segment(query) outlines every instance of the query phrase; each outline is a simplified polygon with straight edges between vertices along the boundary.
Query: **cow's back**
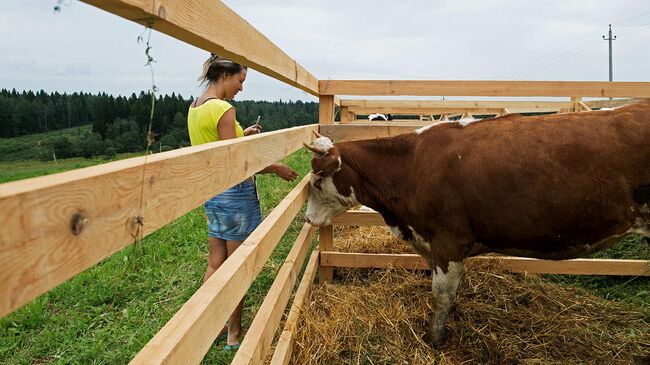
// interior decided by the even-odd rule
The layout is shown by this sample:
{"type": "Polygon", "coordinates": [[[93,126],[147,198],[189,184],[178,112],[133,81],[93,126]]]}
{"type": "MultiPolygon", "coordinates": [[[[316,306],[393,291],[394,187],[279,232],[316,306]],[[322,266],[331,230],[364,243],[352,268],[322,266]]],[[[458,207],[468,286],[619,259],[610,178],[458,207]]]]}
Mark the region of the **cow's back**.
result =
{"type": "Polygon", "coordinates": [[[430,216],[429,228],[436,229],[436,225],[462,222],[482,245],[497,249],[521,246],[534,251],[551,252],[565,249],[567,245],[576,246],[591,244],[607,236],[625,232],[639,215],[633,196],[635,189],[650,183],[650,99],[615,110],[528,117],[513,115],[474,123],[464,127],[454,124],[431,128],[416,141],[416,159],[412,168],[420,174],[411,210],[414,217],[430,216]]]}

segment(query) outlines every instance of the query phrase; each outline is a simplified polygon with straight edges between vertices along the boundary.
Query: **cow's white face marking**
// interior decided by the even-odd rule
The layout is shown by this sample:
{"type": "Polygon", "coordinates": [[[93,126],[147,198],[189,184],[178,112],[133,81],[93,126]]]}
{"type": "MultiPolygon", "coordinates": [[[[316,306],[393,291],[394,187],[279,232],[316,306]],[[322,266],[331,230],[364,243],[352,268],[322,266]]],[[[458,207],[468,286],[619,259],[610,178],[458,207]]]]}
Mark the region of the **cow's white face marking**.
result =
{"type": "Polygon", "coordinates": [[[351,207],[359,204],[355,196],[353,187],[350,187],[350,196],[345,196],[339,193],[333,181],[333,177],[322,177],[312,174],[310,184],[308,205],[305,217],[312,224],[318,226],[325,226],[331,223],[332,218],[341,214],[351,207]]]}
{"type": "Polygon", "coordinates": [[[334,145],[332,141],[327,137],[322,136],[318,138],[312,142],[312,146],[324,151],[329,151],[334,145]]]}

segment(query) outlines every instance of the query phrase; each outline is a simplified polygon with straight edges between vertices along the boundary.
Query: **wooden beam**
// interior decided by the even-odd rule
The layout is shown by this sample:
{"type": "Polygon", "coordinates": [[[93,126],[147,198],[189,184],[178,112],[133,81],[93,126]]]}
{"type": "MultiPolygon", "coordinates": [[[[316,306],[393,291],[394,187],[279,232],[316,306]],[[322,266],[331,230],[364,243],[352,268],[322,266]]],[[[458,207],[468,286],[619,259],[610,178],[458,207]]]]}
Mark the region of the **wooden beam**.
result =
{"type": "Polygon", "coordinates": [[[302,147],[302,143],[313,139],[311,131],[316,129],[315,124],[266,133],[234,140],[218,142],[142,157],[133,158],[53,175],[0,184],[0,220],[3,224],[0,233],[0,316],[3,316],[130,244],[137,238],[147,235],[198,206],[216,194],[302,147]]]}
{"type": "Polygon", "coordinates": [[[451,81],[429,80],[319,80],[319,95],[349,95],[394,96],[404,95],[419,96],[512,96],[549,97],[553,96],[562,97],[578,95],[584,97],[650,97],[650,82],[596,82],[574,81],[451,81]]]}
{"type": "Polygon", "coordinates": [[[501,108],[474,108],[470,107],[466,108],[451,107],[423,108],[409,108],[387,107],[347,107],[353,112],[360,115],[367,115],[377,113],[399,115],[425,115],[456,114],[462,114],[466,112],[470,112],[477,115],[484,114],[494,114],[503,109],[501,108]]]}
{"type": "Polygon", "coordinates": [[[386,268],[390,267],[410,269],[429,269],[427,262],[420,255],[414,254],[377,254],[355,253],[327,251],[322,251],[320,257],[321,267],[328,267],[332,268],[336,267],[355,268],[386,268]]]}
{"type": "Polygon", "coordinates": [[[334,97],[325,95],[319,97],[319,125],[330,124],[334,124],[334,97]]]}
{"type": "Polygon", "coordinates": [[[448,114],[468,111],[474,114],[490,114],[499,112],[504,108],[509,108],[513,113],[536,112],[555,112],[561,108],[570,106],[570,102],[562,101],[518,101],[514,100],[502,101],[492,101],[488,100],[472,101],[463,101],[447,100],[443,101],[435,100],[371,100],[343,99],[341,102],[342,106],[347,106],[350,110],[359,114],[365,114],[379,112],[397,114],[419,114],[423,113],[434,114],[448,114]]]}
{"type": "Polygon", "coordinates": [[[332,225],[340,225],[363,226],[381,226],[386,224],[383,218],[379,213],[372,211],[364,211],[350,210],[343,214],[332,219],[332,225]]]}
{"type": "MultiPolygon", "coordinates": [[[[81,0],[87,3],[111,13],[143,25],[149,25],[160,32],[197,47],[220,55],[243,65],[249,66],[262,73],[314,95],[318,95],[316,78],[285,53],[245,20],[222,2],[217,0],[156,1],[134,0],[81,0]]],[[[198,71],[201,65],[196,65],[198,71]]]]}
{"type": "MultiPolygon", "coordinates": [[[[558,274],[589,275],[638,276],[650,276],[650,260],[583,259],[563,260],[544,260],[528,258],[501,256],[480,256],[471,258],[467,260],[482,261],[495,261],[501,263],[506,270],[517,273],[558,274]]],[[[427,263],[421,256],[414,254],[373,254],[333,252],[321,252],[321,265],[333,267],[377,268],[396,267],[410,269],[429,269],[427,263]]]]}
{"type": "Polygon", "coordinates": [[[263,364],[270,347],[293,288],[297,277],[309,249],[316,228],[305,222],[291,250],[287,256],[264,300],[257,312],[241,345],[231,363],[232,365],[251,364],[263,364]]]}
{"type": "Polygon", "coordinates": [[[308,195],[308,175],[289,193],[261,224],[198,290],[132,360],[131,364],[199,364],[217,336],[222,327],[270,256],[277,243],[300,210],[308,195]]]}
{"type": "Polygon", "coordinates": [[[351,140],[370,139],[380,137],[388,137],[406,133],[410,133],[423,126],[432,124],[432,121],[419,121],[415,120],[412,122],[358,122],[348,124],[324,125],[320,125],[320,133],[333,139],[338,142],[342,141],[351,140]]]}
{"type": "MultiPolygon", "coordinates": [[[[319,252],[328,251],[333,250],[333,228],[330,224],[329,226],[323,226],[319,228],[319,252]]],[[[330,282],[333,280],[333,270],[331,267],[327,267],[321,263],[319,270],[319,283],[330,282]]]]}
{"type": "Polygon", "coordinates": [[[577,104],[579,108],[580,111],[591,111],[593,110],[582,101],[578,101],[577,104]]]}
{"type": "Polygon", "coordinates": [[[551,111],[566,106],[570,103],[566,101],[532,101],[510,100],[406,100],[380,99],[341,99],[341,106],[345,106],[353,108],[374,108],[378,107],[405,108],[453,108],[460,109],[483,108],[492,108],[499,109],[505,107],[510,107],[514,109],[518,109],[536,111],[551,111]]]}
{"type": "Polygon", "coordinates": [[[305,299],[308,298],[311,287],[314,280],[318,265],[319,252],[316,249],[312,254],[308,262],[304,273],[298,288],[296,292],[295,297],[285,324],[284,329],[278,341],[270,363],[272,365],[288,365],[291,356],[294,340],[294,335],[300,313],[304,305],[305,299]]]}
{"type": "Polygon", "coordinates": [[[350,117],[349,108],[347,107],[341,107],[340,112],[340,122],[343,124],[350,123],[350,117]]]}
{"type": "Polygon", "coordinates": [[[584,101],[586,105],[593,109],[596,108],[602,108],[607,107],[609,108],[614,107],[618,107],[636,102],[642,99],[631,98],[626,99],[612,99],[598,100],[584,101]]]}

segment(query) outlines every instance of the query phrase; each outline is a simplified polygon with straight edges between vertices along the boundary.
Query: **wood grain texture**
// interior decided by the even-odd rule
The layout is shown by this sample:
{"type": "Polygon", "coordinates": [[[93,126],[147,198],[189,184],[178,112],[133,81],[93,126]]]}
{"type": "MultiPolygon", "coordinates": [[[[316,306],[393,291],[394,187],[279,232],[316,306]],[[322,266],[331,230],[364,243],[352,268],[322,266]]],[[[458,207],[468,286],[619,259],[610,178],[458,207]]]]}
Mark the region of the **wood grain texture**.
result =
{"type": "MultiPolygon", "coordinates": [[[[587,259],[559,260],[544,260],[529,258],[501,256],[479,256],[466,259],[472,261],[497,261],[507,270],[517,273],[558,274],[591,275],[639,276],[650,276],[650,261],[646,260],[587,259]]],[[[414,254],[377,254],[330,252],[321,252],[321,266],[367,268],[377,268],[396,267],[410,269],[428,269],[427,263],[421,256],[414,254]]]]}
{"type": "Polygon", "coordinates": [[[262,364],[265,359],[287,304],[298,274],[310,247],[316,228],[305,222],[289,254],[286,258],[265,298],[257,312],[240,347],[230,365],[253,364],[262,364]]]}
{"type": "Polygon", "coordinates": [[[270,365],[287,365],[290,361],[294,340],[294,335],[300,314],[304,305],[305,300],[308,296],[317,271],[318,265],[319,252],[315,250],[310,257],[295,295],[289,314],[285,323],[284,329],[276,345],[270,365]]]}
{"type": "Polygon", "coordinates": [[[319,95],[326,95],[397,96],[401,95],[420,96],[491,96],[568,97],[572,96],[591,97],[650,97],[650,82],[599,82],[577,81],[468,81],[418,80],[319,80],[319,95]]]}
{"type": "Polygon", "coordinates": [[[410,133],[423,126],[433,123],[429,121],[395,122],[367,122],[355,121],[357,122],[346,124],[320,125],[320,133],[331,138],[336,142],[366,139],[371,139],[379,137],[386,137],[393,136],[405,133],[410,133]]]}
{"type": "MultiPolygon", "coordinates": [[[[333,226],[329,225],[330,226],[323,226],[319,228],[319,251],[331,251],[333,248],[333,226]]],[[[320,283],[329,282],[333,281],[333,268],[321,264],[319,270],[319,279],[320,283]]]]}
{"type": "Polygon", "coordinates": [[[280,203],[265,219],[261,224],[205,283],[197,291],[132,360],[131,364],[199,364],[217,336],[226,321],[270,256],[273,250],[307,199],[309,178],[305,177],[280,203]]]}
{"type": "Polygon", "coordinates": [[[303,142],[314,139],[311,131],[317,128],[313,125],[271,132],[229,141],[218,142],[142,157],[133,158],[58,174],[8,183],[0,185],[0,221],[4,222],[0,235],[0,317],[5,315],[133,242],[136,237],[147,235],[198,206],[213,196],[300,148],[303,142]],[[77,235],[70,229],[74,215],[80,215],[81,231],[77,235]],[[132,223],[135,217],[140,217],[142,225],[132,223]]]}

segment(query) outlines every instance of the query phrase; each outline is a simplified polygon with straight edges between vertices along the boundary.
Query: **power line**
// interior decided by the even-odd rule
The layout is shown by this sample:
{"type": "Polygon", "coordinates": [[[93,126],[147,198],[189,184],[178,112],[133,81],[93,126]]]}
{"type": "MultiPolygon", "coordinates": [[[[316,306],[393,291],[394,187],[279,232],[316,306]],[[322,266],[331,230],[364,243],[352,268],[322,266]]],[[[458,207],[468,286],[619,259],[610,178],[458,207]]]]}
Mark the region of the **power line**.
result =
{"type": "MultiPolygon", "coordinates": [[[[599,31],[593,31],[575,40],[550,52],[543,56],[525,64],[520,68],[514,71],[510,71],[497,78],[514,78],[517,76],[534,73],[548,66],[576,55],[596,45],[598,42],[594,41],[574,47],[577,43],[582,43],[584,39],[593,37],[599,31]]],[[[617,35],[622,35],[646,29],[650,27],[649,23],[637,26],[632,26],[621,32],[617,35]]],[[[618,24],[627,22],[631,20],[643,17],[650,15],[650,12],[645,13],[617,20],[611,24],[618,24]]]]}
{"type": "Polygon", "coordinates": [[[513,71],[512,70],[497,78],[506,78],[513,77],[517,75],[525,72],[531,69],[535,69],[540,66],[548,62],[555,62],[549,59],[554,58],[558,53],[562,55],[572,52],[585,46],[583,40],[593,37],[599,31],[595,30],[563,46],[552,51],[541,57],[536,57],[532,62],[528,62],[519,68],[513,71]],[[581,44],[578,47],[573,47],[577,44],[581,44]]]}
{"type": "Polygon", "coordinates": [[[512,75],[513,79],[518,76],[522,76],[526,74],[533,74],[549,66],[567,59],[572,57],[585,51],[599,44],[599,40],[595,40],[588,43],[586,43],[562,55],[562,57],[552,59],[548,61],[535,66],[535,67],[520,71],[512,75]]]}

